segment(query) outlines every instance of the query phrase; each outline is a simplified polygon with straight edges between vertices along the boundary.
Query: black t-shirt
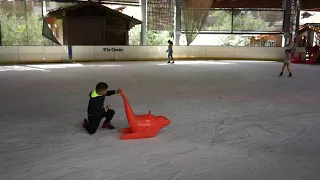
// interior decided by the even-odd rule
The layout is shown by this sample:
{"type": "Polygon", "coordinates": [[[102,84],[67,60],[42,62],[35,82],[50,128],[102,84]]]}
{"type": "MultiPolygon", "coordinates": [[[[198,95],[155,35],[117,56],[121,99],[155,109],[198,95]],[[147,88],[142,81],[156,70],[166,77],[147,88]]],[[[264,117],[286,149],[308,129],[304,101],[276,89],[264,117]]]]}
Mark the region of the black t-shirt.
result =
{"type": "Polygon", "coordinates": [[[117,92],[114,90],[106,92],[108,93],[104,96],[102,95],[98,95],[95,90],[91,92],[90,91],[89,97],[90,95],[90,98],[87,110],[88,116],[96,117],[100,117],[105,111],[104,103],[105,99],[105,96],[110,96],[115,94],[117,92]]]}

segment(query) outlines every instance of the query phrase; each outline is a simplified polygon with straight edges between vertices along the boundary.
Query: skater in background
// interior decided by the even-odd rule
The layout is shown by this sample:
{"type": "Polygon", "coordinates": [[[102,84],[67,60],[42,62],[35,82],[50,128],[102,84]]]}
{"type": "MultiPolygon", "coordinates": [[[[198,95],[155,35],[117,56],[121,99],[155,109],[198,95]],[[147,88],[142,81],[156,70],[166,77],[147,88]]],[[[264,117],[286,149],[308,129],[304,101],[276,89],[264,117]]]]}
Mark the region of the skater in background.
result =
{"type": "Polygon", "coordinates": [[[174,63],[173,54],[173,47],[172,49],[173,45],[173,42],[169,40],[168,41],[169,46],[168,44],[168,50],[165,52],[168,52],[168,63],[172,63],[172,65],[174,63]],[[172,59],[172,62],[171,61],[172,59]]]}
{"type": "Polygon", "coordinates": [[[89,134],[94,134],[99,126],[100,122],[103,118],[106,118],[101,128],[114,129],[114,127],[110,122],[115,114],[115,112],[108,104],[105,108],[104,106],[105,96],[110,96],[120,92],[121,90],[122,89],[108,91],[108,86],[105,82],[101,82],[96,85],[95,91],[94,89],[90,94],[89,93],[90,98],[87,110],[88,115],[88,119],[84,119],[82,126],[87,130],[89,134]]]}
{"type": "Polygon", "coordinates": [[[285,52],[285,57],[283,63],[284,63],[282,69],[281,73],[278,75],[281,76],[283,75],[283,72],[285,68],[286,66],[289,73],[289,77],[292,77],[292,73],[291,72],[290,67],[291,53],[290,55],[291,51],[288,49],[286,49],[285,52]]]}

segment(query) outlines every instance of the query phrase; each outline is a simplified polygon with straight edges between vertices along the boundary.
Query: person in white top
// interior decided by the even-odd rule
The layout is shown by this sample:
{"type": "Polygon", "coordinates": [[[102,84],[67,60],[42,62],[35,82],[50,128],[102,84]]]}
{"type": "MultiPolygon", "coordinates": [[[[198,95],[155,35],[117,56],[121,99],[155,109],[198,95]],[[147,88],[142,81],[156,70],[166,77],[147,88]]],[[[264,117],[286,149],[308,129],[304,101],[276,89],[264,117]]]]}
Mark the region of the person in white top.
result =
{"type": "Polygon", "coordinates": [[[291,54],[290,55],[291,51],[288,49],[286,49],[285,52],[285,57],[283,61],[283,65],[281,73],[278,75],[281,76],[283,75],[283,72],[285,68],[286,66],[289,73],[289,77],[292,77],[292,74],[290,68],[291,54]]]}

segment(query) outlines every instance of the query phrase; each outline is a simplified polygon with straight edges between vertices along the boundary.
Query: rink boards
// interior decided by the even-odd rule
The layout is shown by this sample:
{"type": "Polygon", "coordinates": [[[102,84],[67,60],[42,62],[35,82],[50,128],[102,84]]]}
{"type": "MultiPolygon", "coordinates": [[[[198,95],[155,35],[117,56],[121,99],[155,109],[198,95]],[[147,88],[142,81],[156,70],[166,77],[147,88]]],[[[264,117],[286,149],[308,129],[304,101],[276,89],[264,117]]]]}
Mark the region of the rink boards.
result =
{"type": "MultiPolygon", "coordinates": [[[[165,60],[167,57],[166,51],[168,46],[74,46],[70,47],[66,46],[5,46],[0,48],[0,64],[38,63],[67,62],[80,62],[103,61],[141,61],[145,60],[149,61],[158,60],[165,60]]],[[[279,47],[236,47],[228,46],[230,47],[212,46],[177,46],[173,47],[174,55],[175,60],[263,60],[278,61],[284,58],[284,52],[285,48],[279,47]]],[[[298,48],[297,52],[304,52],[304,48],[298,48]]]]}

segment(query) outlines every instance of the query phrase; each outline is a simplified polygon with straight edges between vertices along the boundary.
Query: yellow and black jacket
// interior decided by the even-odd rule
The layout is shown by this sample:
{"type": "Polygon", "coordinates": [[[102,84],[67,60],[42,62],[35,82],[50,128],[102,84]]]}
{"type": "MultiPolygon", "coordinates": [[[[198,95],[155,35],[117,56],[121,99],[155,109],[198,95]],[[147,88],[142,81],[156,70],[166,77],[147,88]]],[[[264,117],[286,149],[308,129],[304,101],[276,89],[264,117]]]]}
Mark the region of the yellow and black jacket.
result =
{"type": "Polygon", "coordinates": [[[97,94],[96,90],[94,90],[89,94],[90,98],[87,110],[88,116],[89,117],[96,117],[98,118],[102,116],[102,115],[105,111],[104,103],[105,99],[105,96],[108,96],[114,95],[117,92],[114,90],[108,91],[106,95],[104,96],[102,95],[97,94]]]}

